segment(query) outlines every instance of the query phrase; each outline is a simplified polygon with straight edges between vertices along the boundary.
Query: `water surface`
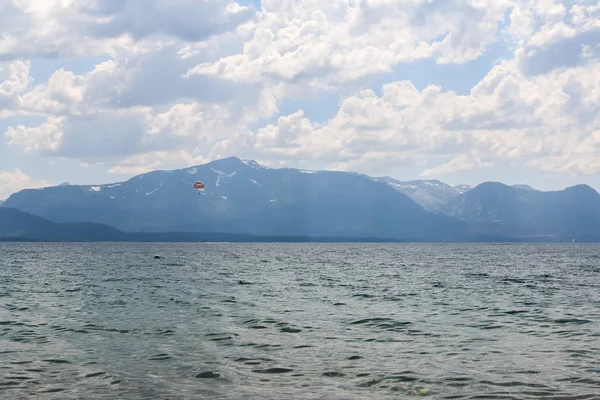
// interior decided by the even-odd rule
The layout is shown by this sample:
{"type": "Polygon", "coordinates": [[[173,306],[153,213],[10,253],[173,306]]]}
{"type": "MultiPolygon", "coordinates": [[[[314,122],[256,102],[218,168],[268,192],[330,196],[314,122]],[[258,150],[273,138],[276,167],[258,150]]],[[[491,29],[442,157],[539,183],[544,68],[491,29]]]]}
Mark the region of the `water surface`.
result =
{"type": "Polygon", "coordinates": [[[600,399],[600,246],[589,245],[227,244],[0,244],[0,398],[115,399],[391,399],[420,397],[436,399],[600,399]]]}

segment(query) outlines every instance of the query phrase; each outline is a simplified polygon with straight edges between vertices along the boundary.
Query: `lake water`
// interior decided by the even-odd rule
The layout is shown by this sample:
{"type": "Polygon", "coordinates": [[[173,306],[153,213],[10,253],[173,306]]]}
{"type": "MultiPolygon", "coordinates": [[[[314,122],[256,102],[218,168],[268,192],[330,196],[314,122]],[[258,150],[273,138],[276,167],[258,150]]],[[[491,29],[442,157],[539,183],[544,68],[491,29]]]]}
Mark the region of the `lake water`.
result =
{"type": "Polygon", "coordinates": [[[600,399],[600,245],[264,244],[0,244],[0,398],[115,399],[399,399],[419,397],[437,399],[600,399]]]}

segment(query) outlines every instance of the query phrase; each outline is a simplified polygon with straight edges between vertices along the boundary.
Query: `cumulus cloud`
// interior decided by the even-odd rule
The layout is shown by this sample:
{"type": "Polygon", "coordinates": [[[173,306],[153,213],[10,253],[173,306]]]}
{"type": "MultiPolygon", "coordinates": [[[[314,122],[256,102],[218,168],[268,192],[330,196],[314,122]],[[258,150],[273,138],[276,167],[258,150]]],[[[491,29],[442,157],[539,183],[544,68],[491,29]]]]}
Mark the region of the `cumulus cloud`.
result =
{"type": "Polygon", "coordinates": [[[600,82],[593,77],[600,75],[600,62],[566,70],[558,70],[542,76],[527,77],[520,71],[516,62],[508,61],[494,67],[487,76],[466,95],[458,95],[435,86],[429,86],[420,91],[409,81],[394,82],[384,85],[379,96],[373,91],[366,90],[342,100],[338,113],[325,124],[314,124],[300,112],[281,118],[277,122],[259,130],[253,138],[255,148],[287,158],[306,158],[313,157],[331,161],[333,167],[346,169],[388,159],[398,163],[410,160],[418,165],[425,159],[445,159],[450,161],[437,168],[424,171],[424,176],[487,166],[488,162],[480,159],[505,160],[515,159],[538,166],[540,158],[546,159],[546,168],[554,167],[560,171],[571,169],[583,173],[598,172],[598,163],[589,163],[593,157],[600,157],[596,144],[600,122],[600,82]],[[580,161],[556,164],[550,161],[576,157],[580,161]]]}
{"type": "Polygon", "coordinates": [[[186,166],[198,165],[212,160],[212,157],[207,158],[201,155],[194,155],[200,150],[196,148],[190,151],[186,150],[173,152],[161,151],[152,152],[136,155],[120,161],[117,165],[111,166],[108,172],[112,174],[126,174],[124,175],[139,174],[149,172],[159,166],[167,164],[174,164],[186,166]]]}
{"type": "Polygon", "coordinates": [[[188,41],[199,41],[216,34],[229,31],[252,18],[256,12],[252,7],[242,6],[233,1],[226,0],[92,0],[80,0],[75,2],[66,17],[75,22],[81,30],[95,36],[106,37],[115,37],[126,33],[137,39],[159,34],[171,36],[188,41]]]}
{"type": "Polygon", "coordinates": [[[0,25],[2,32],[0,36],[0,61],[13,60],[23,58],[39,57],[44,58],[55,58],[63,56],[68,56],[105,53],[109,48],[108,43],[83,37],[72,29],[73,25],[60,17],[61,11],[68,10],[67,3],[60,0],[0,0],[0,25]]]}
{"type": "Polygon", "coordinates": [[[252,39],[245,43],[242,52],[223,58],[216,62],[201,63],[189,71],[189,75],[217,75],[236,81],[261,81],[265,80],[290,81],[302,81],[306,84],[320,87],[339,86],[375,73],[389,72],[392,66],[401,62],[410,62],[425,58],[433,58],[440,63],[460,63],[477,58],[491,44],[497,40],[497,25],[502,19],[511,2],[506,0],[491,3],[472,0],[454,1],[402,0],[395,1],[367,0],[358,1],[336,0],[325,2],[307,0],[298,2],[292,1],[263,1],[263,9],[258,18],[252,39]]]}
{"type": "Polygon", "coordinates": [[[477,168],[493,166],[492,162],[483,162],[475,152],[470,152],[461,154],[453,158],[448,162],[433,168],[427,169],[422,172],[420,176],[427,178],[434,178],[458,172],[470,170],[477,168]]]}
{"type": "Polygon", "coordinates": [[[25,189],[33,189],[52,186],[53,184],[45,180],[40,180],[34,179],[16,167],[13,172],[5,171],[0,171],[0,199],[5,199],[15,192],[25,189]]]}
{"type": "Polygon", "coordinates": [[[57,150],[61,144],[63,137],[63,126],[64,118],[60,117],[51,117],[45,122],[39,126],[29,127],[21,125],[14,127],[9,127],[4,134],[8,140],[8,144],[20,148],[26,153],[34,153],[49,154],[57,150]]]}
{"type": "Polygon", "coordinates": [[[255,16],[256,12],[252,7],[242,6],[235,1],[223,0],[94,0],[0,0],[0,23],[3,35],[0,35],[0,59],[12,59],[24,57],[36,57],[53,58],[110,53],[113,46],[127,37],[137,40],[159,38],[172,38],[193,42],[205,40],[209,38],[235,29],[255,16]]]}
{"type": "Polygon", "coordinates": [[[600,5],[594,0],[562,1],[534,0],[519,3],[513,8],[510,14],[511,25],[508,30],[518,44],[515,54],[524,73],[531,75],[544,74],[556,68],[564,68],[585,65],[590,58],[598,59],[600,51],[600,5]]]}
{"type": "Polygon", "coordinates": [[[249,83],[234,83],[221,80],[217,77],[183,77],[184,72],[195,60],[209,57],[207,50],[198,50],[192,57],[181,54],[187,46],[180,43],[158,43],[138,48],[129,40],[124,40],[122,44],[114,48],[113,59],[98,64],[89,72],[79,75],[64,69],[56,70],[47,82],[36,86],[21,97],[21,111],[36,114],[48,114],[65,113],[78,115],[97,109],[122,109],[143,106],[170,106],[173,102],[188,101],[198,101],[216,103],[228,102],[241,106],[256,103],[262,94],[263,87],[249,83]]]}
{"type": "Polygon", "coordinates": [[[70,0],[0,0],[0,57],[0,96],[0,116],[42,116],[45,122],[26,121],[5,129],[4,140],[15,151],[46,156],[64,157],[104,166],[113,174],[144,172],[165,165],[189,165],[231,155],[254,158],[272,166],[301,164],[307,160],[332,169],[382,172],[404,166],[419,167],[422,176],[431,177],[514,161],[532,168],[569,174],[592,174],[600,172],[600,80],[600,6],[592,0],[557,1],[403,0],[263,0],[260,12],[230,0],[70,0]],[[430,59],[439,64],[463,64],[477,59],[499,40],[514,53],[490,66],[489,72],[467,93],[458,94],[434,84],[422,87],[389,72],[398,64],[430,59]],[[74,73],[67,62],[44,83],[31,81],[29,58],[107,55],[108,60],[83,73],[74,73]],[[309,100],[323,89],[339,95],[338,111],[329,119],[316,121],[300,106],[280,116],[281,101],[309,100]],[[374,86],[366,79],[373,76],[386,77],[383,85],[374,86]]]}
{"type": "Polygon", "coordinates": [[[8,62],[0,63],[0,117],[9,115],[12,112],[19,107],[19,97],[29,88],[31,81],[29,74],[29,62],[16,61],[14,62],[8,62]]]}

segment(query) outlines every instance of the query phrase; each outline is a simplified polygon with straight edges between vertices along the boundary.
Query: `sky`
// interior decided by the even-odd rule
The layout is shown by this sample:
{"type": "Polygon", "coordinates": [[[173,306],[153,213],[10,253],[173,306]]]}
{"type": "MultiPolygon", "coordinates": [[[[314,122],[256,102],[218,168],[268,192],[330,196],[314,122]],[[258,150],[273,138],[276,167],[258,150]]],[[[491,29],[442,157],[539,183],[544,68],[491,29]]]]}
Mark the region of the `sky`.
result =
{"type": "Polygon", "coordinates": [[[600,190],[600,6],[597,0],[243,0],[0,0],[0,200],[21,189],[61,184],[98,184],[116,182],[156,169],[183,168],[230,156],[256,160],[265,166],[353,171],[405,180],[438,179],[451,184],[477,184],[488,181],[530,185],[540,190],[557,190],[582,182],[600,190]]]}

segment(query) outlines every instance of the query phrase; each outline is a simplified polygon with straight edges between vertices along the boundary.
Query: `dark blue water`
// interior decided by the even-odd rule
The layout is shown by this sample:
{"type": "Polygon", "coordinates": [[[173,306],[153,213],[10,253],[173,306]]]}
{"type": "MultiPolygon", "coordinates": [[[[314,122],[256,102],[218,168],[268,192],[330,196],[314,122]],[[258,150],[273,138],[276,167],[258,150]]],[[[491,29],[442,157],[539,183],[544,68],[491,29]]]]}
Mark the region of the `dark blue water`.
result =
{"type": "Polygon", "coordinates": [[[422,397],[437,399],[600,399],[600,246],[587,245],[219,244],[0,244],[0,398],[119,399],[386,399],[422,397]]]}

